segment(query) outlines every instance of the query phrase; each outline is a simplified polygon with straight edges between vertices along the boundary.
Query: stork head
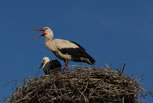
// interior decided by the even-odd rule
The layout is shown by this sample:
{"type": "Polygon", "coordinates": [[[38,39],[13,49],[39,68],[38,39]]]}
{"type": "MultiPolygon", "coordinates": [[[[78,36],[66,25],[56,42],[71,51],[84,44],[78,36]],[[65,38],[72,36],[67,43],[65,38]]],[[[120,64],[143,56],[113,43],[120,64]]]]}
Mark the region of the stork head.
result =
{"type": "Polygon", "coordinates": [[[46,63],[47,63],[51,60],[47,57],[43,57],[42,62],[40,66],[40,69],[45,67],[46,63]]]}
{"type": "Polygon", "coordinates": [[[35,38],[35,39],[41,36],[44,36],[49,39],[53,37],[53,31],[48,27],[43,27],[45,28],[37,29],[31,29],[34,30],[43,31],[43,33],[42,33],[35,38]]]}

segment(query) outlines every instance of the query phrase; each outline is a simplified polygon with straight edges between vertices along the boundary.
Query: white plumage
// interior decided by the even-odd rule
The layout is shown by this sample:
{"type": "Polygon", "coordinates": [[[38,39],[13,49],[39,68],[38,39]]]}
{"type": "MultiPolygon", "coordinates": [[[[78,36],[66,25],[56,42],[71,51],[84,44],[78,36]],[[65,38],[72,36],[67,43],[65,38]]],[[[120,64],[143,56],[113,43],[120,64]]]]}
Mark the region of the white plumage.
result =
{"type": "Polygon", "coordinates": [[[42,29],[32,29],[35,30],[39,30],[44,31],[43,33],[36,37],[37,39],[40,36],[45,36],[45,43],[46,47],[50,50],[59,58],[65,61],[66,65],[66,68],[68,72],[68,60],[70,60],[78,62],[85,62],[92,65],[93,64],[95,63],[95,60],[87,53],[83,47],[76,43],[75,42],[61,39],[54,39],[53,41],[53,32],[49,27],[45,27],[42,29]]]}

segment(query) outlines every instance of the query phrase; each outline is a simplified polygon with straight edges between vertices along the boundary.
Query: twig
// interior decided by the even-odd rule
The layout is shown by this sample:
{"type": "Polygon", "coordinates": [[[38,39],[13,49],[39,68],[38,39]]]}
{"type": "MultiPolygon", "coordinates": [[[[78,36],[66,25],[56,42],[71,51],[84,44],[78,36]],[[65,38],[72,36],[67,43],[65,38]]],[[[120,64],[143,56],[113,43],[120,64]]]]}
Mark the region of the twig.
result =
{"type": "Polygon", "coordinates": [[[83,93],[81,92],[79,88],[77,88],[80,94],[84,97],[85,103],[89,103],[88,99],[87,99],[83,93]]]}
{"type": "Polygon", "coordinates": [[[122,74],[124,71],[126,64],[124,63],[121,71],[119,75],[119,76],[122,75],[122,74]]]}

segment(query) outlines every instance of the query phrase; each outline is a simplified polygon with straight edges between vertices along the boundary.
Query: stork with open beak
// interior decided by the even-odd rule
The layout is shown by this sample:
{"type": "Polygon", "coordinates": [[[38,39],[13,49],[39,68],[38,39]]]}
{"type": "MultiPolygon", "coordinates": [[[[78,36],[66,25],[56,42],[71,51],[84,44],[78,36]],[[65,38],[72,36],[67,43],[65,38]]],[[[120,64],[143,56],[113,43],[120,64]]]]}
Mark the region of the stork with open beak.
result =
{"type": "Polygon", "coordinates": [[[54,39],[53,41],[53,32],[49,27],[45,27],[41,29],[33,29],[31,30],[36,30],[43,31],[43,34],[42,32],[39,36],[38,35],[35,39],[41,36],[45,36],[45,43],[46,47],[50,50],[59,58],[63,60],[64,60],[64,61],[66,65],[66,70],[68,73],[68,60],[70,60],[78,62],[84,62],[89,64],[92,65],[95,63],[95,60],[87,53],[83,47],[76,43],[75,42],[61,39],[54,39]]]}

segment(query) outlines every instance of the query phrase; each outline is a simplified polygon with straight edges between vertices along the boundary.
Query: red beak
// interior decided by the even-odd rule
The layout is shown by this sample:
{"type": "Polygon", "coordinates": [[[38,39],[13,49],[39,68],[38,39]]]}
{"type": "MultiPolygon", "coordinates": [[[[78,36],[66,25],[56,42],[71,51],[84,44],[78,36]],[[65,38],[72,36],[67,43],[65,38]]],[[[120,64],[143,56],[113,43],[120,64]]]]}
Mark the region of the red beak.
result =
{"type": "Polygon", "coordinates": [[[44,36],[45,34],[46,33],[41,33],[41,34],[34,38],[35,39],[41,36],[44,36]]]}
{"type": "Polygon", "coordinates": [[[31,29],[33,30],[44,31],[46,30],[43,29],[31,29]]]}
{"type": "MultiPolygon", "coordinates": [[[[46,34],[44,32],[42,33],[33,39],[39,38],[37,37],[43,36],[46,34]]],[[[45,31],[44,29],[32,29],[32,30],[45,31]]]]}

